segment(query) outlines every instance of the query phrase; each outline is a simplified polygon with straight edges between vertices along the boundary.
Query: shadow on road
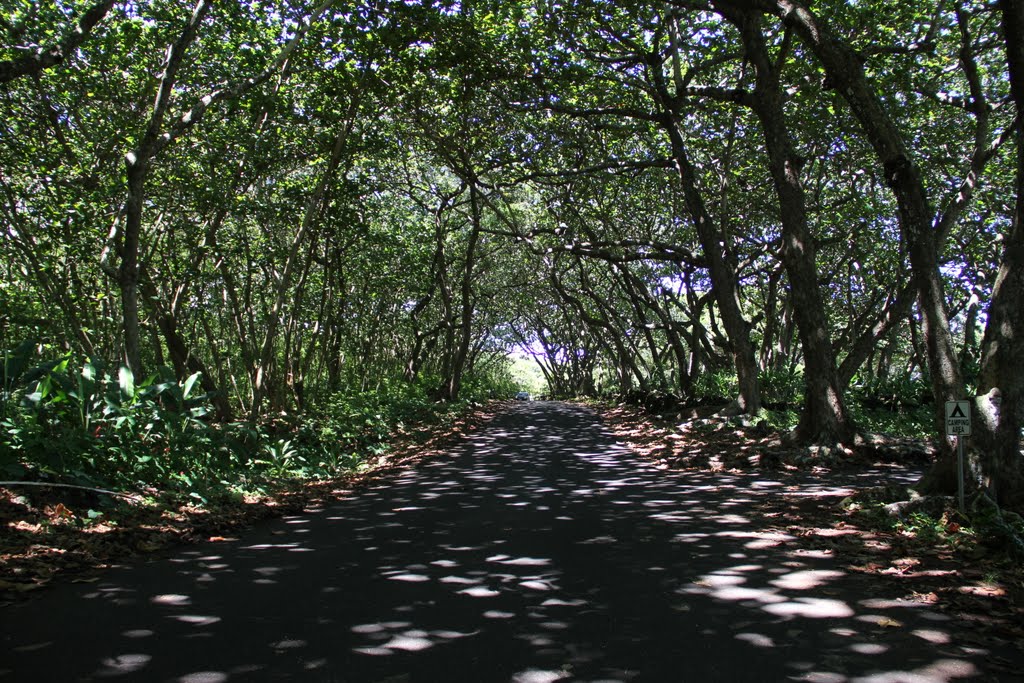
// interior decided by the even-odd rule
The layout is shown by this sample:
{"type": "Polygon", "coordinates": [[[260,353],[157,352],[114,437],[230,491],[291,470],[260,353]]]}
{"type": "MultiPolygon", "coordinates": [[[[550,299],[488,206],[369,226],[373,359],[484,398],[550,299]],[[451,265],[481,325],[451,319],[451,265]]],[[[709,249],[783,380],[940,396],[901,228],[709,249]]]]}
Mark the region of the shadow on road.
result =
{"type": "Polygon", "coordinates": [[[842,495],[836,483],[756,474],[697,474],[660,471],[636,459],[601,428],[595,416],[577,406],[543,402],[517,404],[450,453],[371,484],[324,508],[275,521],[234,541],[192,547],[157,562],[114,570],[92,585],[64,585],[29,603],[8,608],[1,618],[5,654],[0,662],[0,679],[21,681],[124,680],[206,682],[260,680],[361,681],[757,681],[876,681],[1019,680],[990,668],[990,652],[958,642],[957,624],[919,604],[878,593],[866,577],[847,575],[829,555],[771,527],[754,513],[765,498],[786,495],[842,495]]]}

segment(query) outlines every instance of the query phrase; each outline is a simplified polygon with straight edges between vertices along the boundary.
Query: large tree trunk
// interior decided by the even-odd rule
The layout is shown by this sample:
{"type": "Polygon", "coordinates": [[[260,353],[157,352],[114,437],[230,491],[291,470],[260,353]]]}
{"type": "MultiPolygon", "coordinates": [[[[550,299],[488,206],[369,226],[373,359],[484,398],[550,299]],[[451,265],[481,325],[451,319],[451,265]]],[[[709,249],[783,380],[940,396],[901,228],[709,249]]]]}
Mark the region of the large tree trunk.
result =
{"type": "MultiPolygon", "coordinates": [[[[899,129],[882,107],[879,96],[871,89],[857,54],[805,7],[790,0],[774,0],[770,9],[795,30],[818,57],[837,91],[845,98],[861,124],[884,169],[886,181],[897,200],[902,234],[906,241],[923,324],[924,345],[935,404],[936,431],[942,432],[944,402],[963,397],[960,368],[948,322],[938,261],[939,236],[931,225],[934,218],[919,170],[913,162],[899,129]]],[[[985,452],[980,464],[985,484],[991,486],[1002,479],[995,492],[1001,500],[1016,497],[1024,487],[1020,473],[1019,438],[1022,384],[1019,358],[1023,345],[1019,310],[1024,300],[1024,238],[1021,234],[1022,208],[1019,204],[1023,181],[1017,177],[1018,202],[1011,231],[1007,239],[990,309],[982,352],[982,377],[980,381],[978,432],[974,442],[985,452]]],[[[1011,90],[1019,112],[1024,100],[1024,50],[1019,35],[1024,26],[1024,11],[1019,0],[1000,0],[1011,80],[1011,90]]],[[[945,457],[918,487],[924,492],[949,490],[950,458],[945,457]]],[[[1018,127],[1018,155],[1023,141],[1018,127]]],[[[1024,168],[1024,158],[1018,156],[1018,169],[1024,168]]],[[[945,454],[950,452],[947,441],[943,441],[945,454]]]]}
{"type": "Polygon", "coordinates": [[[134,150],[126,154],[127,197],[123,205],[124,226],[119,246],[120,266],[116,274],[121,293],[123,328],[124,361],[137,376],[142,373],[139,321],[139,261],[146,183],[152,160],[175,137],[170,134],[160,135],[178,79],[178,73],[183,63],[186,51],[197,37],[199,27],[212,7],[212,0],[198,0],[189,20],[175,42],[168,48],[157,93],[149,119],[134,150]]]}
{"type": "MultiPolygon", "coordinates": [[[[912,278],[918,293],[918,302],[923,321],[924,346],[935,405],[933,414],[936,433],[943,433],[943,406],[946,401],[963,398],[963,386],[959,364],[949,327],[938,260],[938,238],[932,224],[934,218],[920,170],[914,162],[903,138],[903,133],[883,107],[880,96],[872,87],[865,74],[863,64],[856,52],[805,6],[791,0],[722,0],[731,6],[772,12],[797,34],[819,60],[835,90],[846,100],[883,168],[885,180],[897,201],[901,232],[908,249],[912,278]]],[[[927,475],[920,485],[921,490],[928,491],[947,484],[927,475]]],[[[948,463],[952,452],[949,442],[943,438],[943,463],[948,463]]]]}
{"type": "Polygon", "coordinates": [[[139,279],[139,255],[143,208],[144,190],[147,162],[130,154],[127,163],[127,179],[128,197],[124,205],[125,223],[120,249],[121,253],[121,262],[117,274],[121,297],[123,336],[123,361],[137,376],[142,374],[140,338],[139,297],[138,283],[139,279]]]}
{"type": "Polygon", "coordinates": [[[886,181],[897,201],[901,230],[908,247],[912,275],[917,289],[929,372],[935,401],[935,427],[938,432],[942,427],[944,402],[962,397],[963,387],[945,306],[943,286],[938,266],[937,240],[932,225],[934,214],[929,202],[920,171],[911,157],[899,128],[882,106],[880,98],[868,82],[861,61],[855,52],[805,7],[789,0],[776,0],[773,8],[787,26],[792,27],[820,60],[836,90],[845,98],[883,167],[886,181]]]}
{"type": "MultiPolygon", "coordinates": [[[[998,501],[1019,502],[1024,496],[1024,467],[1021,454],[1021,429],[1024,406],[1024,320],[1021,313],[1024,309],[1024,131],[1019,125],[1016,131],[1016,202],[1010,233],[1007,237],[988,312],[988,319],[983,339],[973,444],[980,453],[980,466],[983,482],[998,501]]],[[[1024,3],[1020,0],[1000,0],[1000,4],[1012,95],[1019,112],[1024,112],[1024,20],[1024,3]]]]}
{"type": "Polygon", "coordinates": [[[738,381],[738,396],[733,407],[740,413],[755,414],[761,409],[761,394],[756,353],[750,338],[750,325],[742,313],[738,276],[730,258],[729,238],[713,221],[698,185],[697,173],[689,157],[683,134],[679,126],[679,116],[664,73],[662,60],[659,55],[648,63],[648,71],[654,83],[656,103],[661,110],[661,126],[669,138],[672,158],[681,183],[684,200],[694,224],[708,268],[713,291],[725,328],[738,381]]]}
{"type": "Polygon", "coordinates": [[[853,436],[852,422],[845,408],[842,387],[838,380],[826,313],[818,285],[815,241],[808,225],[804,191],[800,177],[800,163],[785,120],[782,91],[778,76],[765,46],[760,13],[748,12],[727,17],[741,29],[748,57],[756,68],[756,87],[750,102],[760,121],[765,138],[770,171],[778,198],[782,228],[782,259],[791,287],[791,296],[804,359],[805,404],[796,433],[798,442],[828,444],[849,443],[853,436]]]}

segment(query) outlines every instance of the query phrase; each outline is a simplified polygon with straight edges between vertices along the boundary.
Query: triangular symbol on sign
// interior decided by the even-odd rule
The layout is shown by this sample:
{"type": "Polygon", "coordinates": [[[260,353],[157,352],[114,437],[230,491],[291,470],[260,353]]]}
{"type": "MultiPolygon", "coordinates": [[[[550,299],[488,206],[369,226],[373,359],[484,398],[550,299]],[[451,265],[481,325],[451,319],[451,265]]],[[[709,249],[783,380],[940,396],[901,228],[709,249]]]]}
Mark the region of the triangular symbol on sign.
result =
{"type": "Polygon", "coordinates": [[[967,418],[963,411],[960,403],[956,403],[952,411],[949,416],[950,418],[954,418],[958,417],[963,418],[967,418]]]}

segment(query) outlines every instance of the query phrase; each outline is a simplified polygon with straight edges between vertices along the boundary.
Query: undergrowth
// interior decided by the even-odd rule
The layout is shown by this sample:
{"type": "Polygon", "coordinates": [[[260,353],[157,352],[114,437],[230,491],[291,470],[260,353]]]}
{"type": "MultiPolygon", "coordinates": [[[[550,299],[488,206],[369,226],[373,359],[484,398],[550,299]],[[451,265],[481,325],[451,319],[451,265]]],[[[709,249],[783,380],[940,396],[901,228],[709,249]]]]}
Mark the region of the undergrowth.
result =
{"type": "Polygon", "coordinates": [[[344,391],[333,394],[303,414],[279,414],[269,421],[217,423],[212,416],[211,396],[203,393],[198,373],[179,380],[169,368],[161,367],[145,378],[136,378],[130,369],[93,360],[77,361],[69,355],[42,362],[29,344],[4,354],[0,377],[0,480],[49,482],[184,497],[201,504],[250,493],[261,493],[293,481],[327,479],[365,467],[368,461],[387,452],[392,435],[412,425],[448,421],[490,393],[487,378],[468,381],[463,401],[444,403],[432,400],[426,384],[383,383],[377,391],[344,391]]]}
{"type": "Polygon", "coordinates": [[[898,533],[930,547],[968,554],[979,552],[1001,555],[1008,561],[1016,563],[1024,558],[1024,519],[1015,512],[999,508],[986,494],[979,492],[967,498],[963,512],[959,510],[955,498],[947,496],[922,497],[906,487],[891,486],[862,491],[844,500],[841,506],[864,526],[877,530],[898,533]]]}

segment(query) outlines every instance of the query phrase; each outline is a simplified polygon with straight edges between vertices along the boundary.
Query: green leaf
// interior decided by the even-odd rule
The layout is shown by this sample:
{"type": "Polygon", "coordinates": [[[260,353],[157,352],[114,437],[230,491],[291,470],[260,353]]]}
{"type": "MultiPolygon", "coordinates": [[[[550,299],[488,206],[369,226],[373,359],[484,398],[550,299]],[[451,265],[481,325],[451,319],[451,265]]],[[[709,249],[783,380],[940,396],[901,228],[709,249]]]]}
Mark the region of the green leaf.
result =
{"type": "Polygon", "coordinates": [[[182,396],[185,400],[188,398],[194,386],[201,376],[201,372],[196,372],[186,379],[183,385],[182,396]]]}
{"type": "Polygon", "coordinates": [[[134,380],[134,375],[130,368],[122,365],[119,369],[118,375],[119,385],[121,391],[124,397],[129,398],[134,398],[136,392],[134,380]]]}

